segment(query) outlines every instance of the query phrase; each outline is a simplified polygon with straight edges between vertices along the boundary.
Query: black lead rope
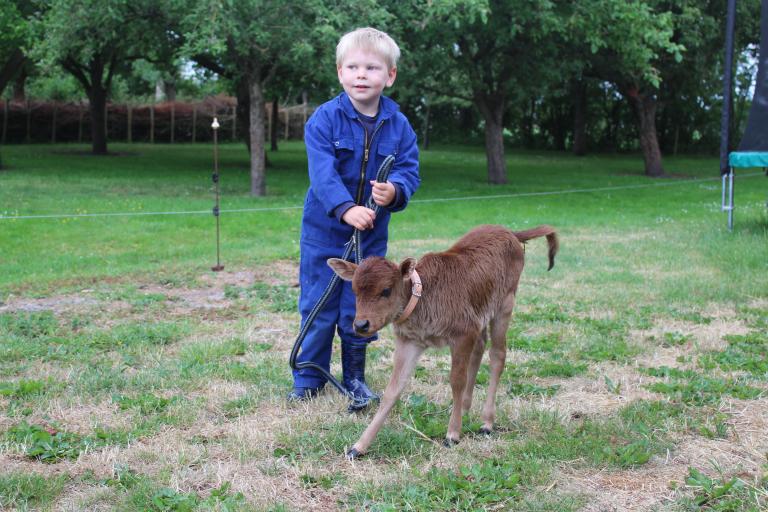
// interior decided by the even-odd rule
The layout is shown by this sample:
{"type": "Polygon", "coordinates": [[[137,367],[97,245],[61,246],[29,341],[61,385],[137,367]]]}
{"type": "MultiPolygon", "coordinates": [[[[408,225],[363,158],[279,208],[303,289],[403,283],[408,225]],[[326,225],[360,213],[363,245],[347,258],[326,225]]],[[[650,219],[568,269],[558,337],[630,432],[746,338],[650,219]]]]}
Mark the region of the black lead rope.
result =
{"type": "MultiPolygon", "coordinates": [[[[328,380],[338,391],[352,400],[350,408],[359,405],[352,394],[329,372],[317,364],[311,361],[297,362],[296,360],[307,332],[318,314],[323,308],[339,283],[340,278],[335,272],[317,303],[313,307],[302,326],[294,345],[289,360],[290,367],[295,370],[310,368],[315,369],[325,376],[328,380]]],[[[341,259],[352,262],[353,252],[355,263],[359,264],[362,258],[361,251],[361,230],[355,229],[351,238],[346,247],[341,259]]],[[[376,181],[384,184],[387,180],[395,159],[394,155],[388,155],[377,170],[376,181]]],[[[381,207],[374,202],[371,196],[365,206],[373,210],[378,217],[381,207]]]]}

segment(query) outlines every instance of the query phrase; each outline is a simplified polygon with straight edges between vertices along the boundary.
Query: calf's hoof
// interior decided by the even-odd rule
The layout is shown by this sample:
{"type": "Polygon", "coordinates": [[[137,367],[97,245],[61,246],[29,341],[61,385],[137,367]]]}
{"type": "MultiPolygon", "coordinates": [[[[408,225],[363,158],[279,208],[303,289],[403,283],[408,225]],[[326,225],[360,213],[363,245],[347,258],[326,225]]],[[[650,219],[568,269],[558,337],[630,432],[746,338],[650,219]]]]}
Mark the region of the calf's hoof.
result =
{"type": "Polygon", "coordinates": [[[358,459],[364,455],[360,453],[357,449],[353,447],[346,454],[346,459],[351,461],[357,459],[358,459]]]}
{"type": "Polygon", "coordinates": [[[487,436],[491,436],[493,434],[493,430],[489,428],[483,427],[479,429],[478,433],[481,435],[487,436]]]}
{"type": "Polygon", "coordinates": [[[459,443],[459,440],[455,440],[451,438],[447,437],[443,440],[443,446],[447,448],[451,448],[459,443]]]}

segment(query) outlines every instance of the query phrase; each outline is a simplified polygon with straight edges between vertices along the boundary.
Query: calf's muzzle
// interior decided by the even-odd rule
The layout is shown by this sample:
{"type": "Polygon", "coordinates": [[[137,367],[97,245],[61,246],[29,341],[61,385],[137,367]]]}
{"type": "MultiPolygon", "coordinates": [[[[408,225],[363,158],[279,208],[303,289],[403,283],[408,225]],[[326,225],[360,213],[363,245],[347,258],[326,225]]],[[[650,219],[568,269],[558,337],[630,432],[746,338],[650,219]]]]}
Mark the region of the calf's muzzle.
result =
{"type": "Polygon", "coordinates": [[[355,320],[353,323],[354,330],[358,333],[367,333],[369,329],[371,323],[367,320],[355,320]]]}

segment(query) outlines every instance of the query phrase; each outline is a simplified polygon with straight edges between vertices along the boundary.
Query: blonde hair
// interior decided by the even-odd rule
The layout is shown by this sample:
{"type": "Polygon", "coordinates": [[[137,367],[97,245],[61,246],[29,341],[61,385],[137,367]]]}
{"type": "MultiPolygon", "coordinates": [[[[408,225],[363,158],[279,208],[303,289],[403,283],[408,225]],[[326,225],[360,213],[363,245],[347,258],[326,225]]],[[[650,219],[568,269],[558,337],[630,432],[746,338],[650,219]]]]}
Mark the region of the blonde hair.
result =
{"type": "Polygon", "coordinates": [[[397,66],[397,62],[400,56],[400,49],[393,39],[386,33],[370,27],[359,28],[344,35],[340,40],[336,49],[336,62],[337,66],[341,66],[344,58],[351,49],[360,49],[374,53],[383,58],[390,70],[397,66]]]}

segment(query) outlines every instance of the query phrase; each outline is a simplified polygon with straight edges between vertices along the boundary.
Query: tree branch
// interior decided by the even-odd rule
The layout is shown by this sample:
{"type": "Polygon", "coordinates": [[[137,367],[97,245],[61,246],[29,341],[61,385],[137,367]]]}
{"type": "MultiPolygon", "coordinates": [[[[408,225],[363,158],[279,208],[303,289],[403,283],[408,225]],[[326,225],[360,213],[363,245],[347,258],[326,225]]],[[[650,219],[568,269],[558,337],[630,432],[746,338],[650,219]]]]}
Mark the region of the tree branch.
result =
{"type": "Polygon", "coordinates": [[[85,87],[86,91],[90,91],[92,86],[86,74],[86,69],[76,61],[70,57],[65,57],[61,64],[63,68],[69,72],[85,87]]]}

